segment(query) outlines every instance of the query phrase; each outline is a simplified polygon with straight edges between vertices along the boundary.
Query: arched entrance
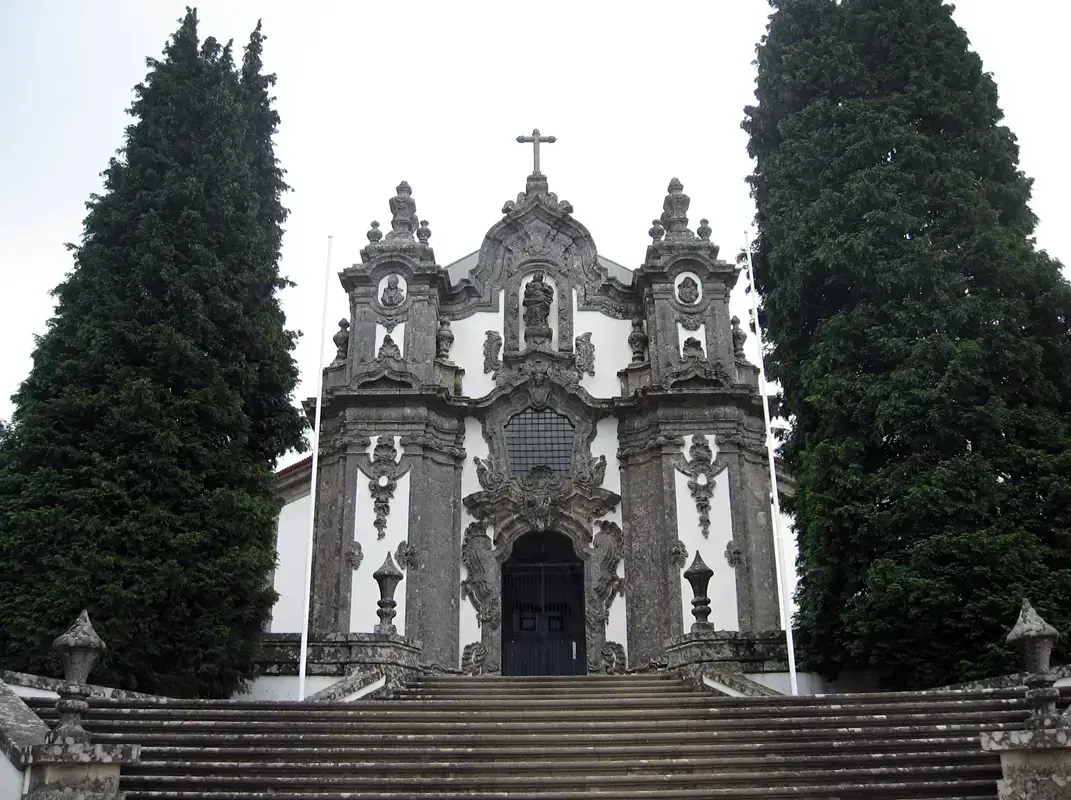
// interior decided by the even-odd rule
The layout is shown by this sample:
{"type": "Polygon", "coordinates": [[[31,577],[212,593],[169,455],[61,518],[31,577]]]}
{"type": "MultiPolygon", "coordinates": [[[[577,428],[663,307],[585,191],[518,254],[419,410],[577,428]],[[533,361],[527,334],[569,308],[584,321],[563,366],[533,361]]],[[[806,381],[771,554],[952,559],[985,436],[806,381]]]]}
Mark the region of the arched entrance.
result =
{"type": "Polygon", "coordinates": [[[584,567],[568,537],[552,532],[533,532],[521,536],[514,544],[511,555],[502,568],[502,651],[501,670],[503,675],[577,675],[586,673],[584,602],[584,567]]]}

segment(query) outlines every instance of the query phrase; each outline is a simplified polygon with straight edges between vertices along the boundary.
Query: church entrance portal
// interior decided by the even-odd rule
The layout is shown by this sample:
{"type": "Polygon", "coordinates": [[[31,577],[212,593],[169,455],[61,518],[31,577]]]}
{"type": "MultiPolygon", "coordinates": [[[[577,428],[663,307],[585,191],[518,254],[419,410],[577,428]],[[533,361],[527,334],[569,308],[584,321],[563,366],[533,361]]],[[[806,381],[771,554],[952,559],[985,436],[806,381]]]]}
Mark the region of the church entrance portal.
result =
{"type": "Polygon", "coordinates": [[[516,540],[511,556],[502,566],[502,675],[577,675],[586,673],[583,562],[577,557],[570,539],[557,533],[529,533],[516,540]]]}

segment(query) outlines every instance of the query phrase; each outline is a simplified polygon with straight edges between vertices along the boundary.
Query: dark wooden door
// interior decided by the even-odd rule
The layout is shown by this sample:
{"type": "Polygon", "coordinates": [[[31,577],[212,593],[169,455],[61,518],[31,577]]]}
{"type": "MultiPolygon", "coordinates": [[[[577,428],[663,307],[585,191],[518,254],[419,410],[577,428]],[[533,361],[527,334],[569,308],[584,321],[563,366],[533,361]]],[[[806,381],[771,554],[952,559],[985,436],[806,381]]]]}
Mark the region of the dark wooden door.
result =
{"type": "Polygon", "coordinates": [[[507,563],[503,567],[503,633],[502,674],[507,675],[578,675],[586,672],[583,608],[583,568],[581,563],[507,563]]]}

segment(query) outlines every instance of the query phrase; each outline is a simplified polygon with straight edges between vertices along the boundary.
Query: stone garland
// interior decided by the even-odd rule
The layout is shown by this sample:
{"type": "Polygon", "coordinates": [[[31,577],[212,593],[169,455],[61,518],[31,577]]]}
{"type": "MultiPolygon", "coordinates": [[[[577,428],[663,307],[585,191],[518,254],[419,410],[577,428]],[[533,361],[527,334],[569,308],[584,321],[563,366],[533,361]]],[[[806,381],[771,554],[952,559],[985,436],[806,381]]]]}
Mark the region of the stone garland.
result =
{"type": "Polygon", "coordinates": [[[390,502],[397,487],[398,468],[397,463],[398,455],[394,442],[394,437],[381,435],[378,439],[371,461],[369,486],[372,497],[375,514],[374,526],[377,531],[377,539],[382,540],[386,535],[385,530],[388,516],[390,512],[390,502]]]}
{"type": "Polygon", "coordinates": [[[710,531],[710,500],[715,486],[713,460],[713,453],[705,435],[698,433],[694,435],[688,458],[689,479],[687,485],[694,500],[699,517],[700,527],[704,538],[708,538],[710,531]]]}

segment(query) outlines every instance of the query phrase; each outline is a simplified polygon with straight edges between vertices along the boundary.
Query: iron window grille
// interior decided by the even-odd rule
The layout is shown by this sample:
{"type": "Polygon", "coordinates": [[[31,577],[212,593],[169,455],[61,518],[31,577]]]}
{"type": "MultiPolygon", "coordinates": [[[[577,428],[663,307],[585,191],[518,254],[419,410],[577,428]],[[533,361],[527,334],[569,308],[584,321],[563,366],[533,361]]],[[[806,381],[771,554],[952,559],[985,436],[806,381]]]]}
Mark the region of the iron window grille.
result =
{"type": "Polygon", "coordinates": [[[505,426],[505,434],[510,474],[515,477],[526,475],[535,467],[546,466],[558,475],[566,476],[571,472],[574,441],[574,427],[568,418],[551,410],[537,411],[533,409],[528,409],[512,417],[505,426]]]}

